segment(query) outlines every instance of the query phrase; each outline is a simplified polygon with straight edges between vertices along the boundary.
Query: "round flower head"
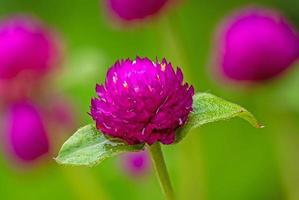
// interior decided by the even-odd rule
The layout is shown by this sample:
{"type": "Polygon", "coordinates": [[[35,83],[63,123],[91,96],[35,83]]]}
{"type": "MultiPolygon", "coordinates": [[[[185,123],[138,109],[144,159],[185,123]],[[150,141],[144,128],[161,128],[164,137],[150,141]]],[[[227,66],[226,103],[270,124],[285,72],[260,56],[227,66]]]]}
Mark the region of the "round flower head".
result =
{"type": "Polygon", "coordinates": [[[220,31],[220,40],[219,42],[220,46],[218,54],[221,71],[224,76],[234,80],[243,81],[249,81],[253,82],[267,80],[278,75],[294,63],[299,58],[299,35],[287,21],[279,14],[273,11],[258,9],[248,9],[237,14],[232,17],[223,24],[220,31]]]}
{"type": "Polygon", "coordinates": [[[30,73],[33,77],[33,78],[37,78],[49,71],[50,68],[56,63],[57,59],[57,47],[53,37],[43,26],[36,21],[30,18],[26,17],[14,17],[0,22],[0,79],[7,79],[15,77],[22,72],[30,73]]]}
{"type": "Polygon", "coordinates": [[[46,130],[39,112],[35,106],[26,102],[23,102],[12,105],[9,109],[8,115],[5,121],[6,132],[7,142],[8,147],[15,156],[21,160],[26,161],[30,161],[34,160],[43,155],[47,153],[49,149],[49,144],[48,139],[46,134],[46,130]]]}
{"type": "Polygon", "coordinates": [[[160,64],[158,61],[153,62],[147,58],[137,58],[133,61],[129,59],[116,62],[108,71],[105,84],[96,86],[96,90],[98,97],[91,100],[91,116],[96,122],[96,127],[106,135],[123,139],[130,144],[136,144],[145,143],[152,144],[159,141],[165,144],[170,144],[174,142],[176,129],[184,125],[192,108],[192,98],[194,94],[193,87],[183,82],[183,76],[182,71],[178,68],[175,72],[171,64],[164,59],[160,64]]]}
{"type": "Polygon", "coordinates": [[[116,0],[107,0],[108,1],[107,3],[110,10],[123,20],[127,21],[146,18],[147,17],[155,14],[165,5],[168,0],[116,0]]]}
{"type": "Polygon", "coordinates": [[[122,166],[126,173],[128,173],[128,175],[136,177],[143,175],[150,170],[150,161],[148,153],[145,151],[140,151],[142,152],[138,152],[128,153],[122,156],[122,166]]]}

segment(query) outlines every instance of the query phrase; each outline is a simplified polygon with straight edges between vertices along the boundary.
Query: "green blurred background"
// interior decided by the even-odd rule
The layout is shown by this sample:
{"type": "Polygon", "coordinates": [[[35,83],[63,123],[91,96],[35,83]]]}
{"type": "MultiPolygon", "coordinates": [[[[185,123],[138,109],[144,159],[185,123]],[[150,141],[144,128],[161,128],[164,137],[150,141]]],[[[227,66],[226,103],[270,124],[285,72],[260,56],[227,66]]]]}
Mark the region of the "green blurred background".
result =
{"type": "MultiPolygon", "coordinates": [[[[141,25],[130,27],[119,27],[109,20],[98,0],[0,0],[0,17],[18,13],[28,13],[41,19],[59,33],[64,44],[65,52],[63,68],[51,85],[72,99],[80,126],[92,122],[88,114],[90,98],[95,95],[94,88],[96,82],[103,82],[107,68],[117,59],[138,56],[147,56],[152,59],[165,57],[175,65],[182,67],[188,81],[194,85],[197,91],[207,91],[242,105],[252,111],[265,126],[262,130],[254,129],[240,119],[208,125],[194,131],[180,144],[173,146],[163,146],[167,163],[177,196],[181,199],[188,200],[299,200],[299,91],[299,69],[290,70],[285,76],[266,85],[248,90],[233,89],[217,82],[210,73],[211,53],[213,49],[213,36],[219,22],[232,11],[245,6],[260,5],[280,10],[295,24],[299,25],[299,0],[262,0],[258,1],[240,0],[186,0],[155,19],[141,25]]],[[[30,169],[20,170],[13,166],[2,153],[0,164],[0,199],[99,199],[110,200],[129,199],[156,200],[163,199],[157,180],[153,173],[141,178],[136,179],[126,176],[120,168],[118,158],[111,159],[94,168],[63,167],[50,160],[47,165],[30,169]]],[[[53,156],[58,152],[55,148],[53,156]]]]}

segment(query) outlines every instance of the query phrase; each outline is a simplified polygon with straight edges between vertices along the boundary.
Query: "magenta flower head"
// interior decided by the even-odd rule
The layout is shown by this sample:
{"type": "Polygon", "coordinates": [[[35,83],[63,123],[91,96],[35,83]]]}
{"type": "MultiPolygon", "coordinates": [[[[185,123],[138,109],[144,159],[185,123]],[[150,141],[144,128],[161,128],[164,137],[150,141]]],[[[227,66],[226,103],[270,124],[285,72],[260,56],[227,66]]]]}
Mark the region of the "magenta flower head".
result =
{"type": "Polygon", "coordinates": [[[7,19],[0,22],[0,79],[9,79],[15,77],[21,73],[30,73],[31,77],[38,78],[46,74],[57,62],[57,52],[58,50],[52,34],[37,21],[28,17],[22,17],[20,16],[7,19]]]}
{"type": "Polygon", "coordinates": [[[136,60],[124,60],[118,61],[108,70],[105,84],[96,86],[96,90],[98,97],[91,100],[91,116],[96,122],[96,127],[106,135],[109,136],[119,138],[125,141],[129,144],[137,144],[146,143],[150,145],[158,141],[164,144],[170,144],[174,142],[175,138],[175,130],[185,124],[189,114],[192,109],[192,98],[194,94],[194,88],[183,82],[183,76],[182,71],[178,68],[175,72],[171,64],[164,59],[161,63],[157,61],[153,62],[147,58],[141,58],[137,57],[136,60]]]}
{"type": "Polygon", "coordinates": [[[11,106],[9,109],[8,116],[6,116],[5,124],[6,132],[5,132],[7,140],[7,147],[15,157],[22,161],[32,161],[49,152],[49,144],[48,139],[46,133],[46,129],[40,114],[36,106],[30,103],[26,102],[21,102],[11,106]]]}
{"type": "Polygon", "coordinates": [[[125,21],[129,21],[138,19],[142,19],[155,14],[163,7],[164,7],[169,0],[107,0],[108,7],[111,12],[118,17],[125,21]]]}
{"type": "Polygon", "coordinates": [[[219,33],[219,39],[218,43],[220,46],[218,54],[220,70],[222,75],[232,80],[241,81],[257,82],[267,80],[275,77],[280,74],[292,65],[299,58],[299,36],[290,23],[281,15],[274,11],[259,9],[250,9],[239,12],[222,24],[222,28],[219,33]]]}
{"type": "MultiPolygon", "coordinates": [[[[147,58],[140,58],[138,57],[134,60],[127,59],[118,61],[110,67],[107,73],[105,83],[101,85],[96,85],[96,92],[98,97],[91,99],[91,103],[90,114],[95,122],[78,129],[62,146],[55,159],[57,163],[64,165],[81,166],[94,166],[109,158],[123,153],[134,152],[142,152],[146,148],[150,153],[154,169],[161,184],[160,185],[166,199],[175,199],[160,143],[167,144],[176,144],[183,140],[189,131],[205,124],[228,119],[238,116],[246,120],[258,129],[262,127],[252,114],[242,107],[222,99],[211,94],[198,92],[195,96],[193,87],[184,82],[182,72],[178,67],[175,71],[171,64],[164,59],[160,62],[157,60],[153,62],[147,58]]],[[[133,162],[129,166],[130,171],[137,171],[143,166],[144,162],[143,157],[129,159],[133,162]]]]}
{"type": "Polygon", "coordinates": [[[148,153],[145,151],[139,151],[141,152],[128,153],[122,156],[122,166],[125,172],[129,175],[133,177],[137,177],[141,176],[145,174],[149,171],[151,164],[150,166],[150,161],[148,153]]]}

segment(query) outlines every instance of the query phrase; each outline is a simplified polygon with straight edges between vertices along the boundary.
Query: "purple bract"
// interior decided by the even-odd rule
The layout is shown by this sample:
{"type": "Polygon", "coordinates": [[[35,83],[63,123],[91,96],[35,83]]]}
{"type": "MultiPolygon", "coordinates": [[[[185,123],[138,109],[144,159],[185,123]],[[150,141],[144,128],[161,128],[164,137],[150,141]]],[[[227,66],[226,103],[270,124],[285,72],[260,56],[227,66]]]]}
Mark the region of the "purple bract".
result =
{"type": "Polygon", "coordinates": [[[220,46],[218,55],[219,59],[220,70],[224,77],[228,77],[230,79],[241,81],[250,81],[254,82],[266,80],[275,77],[292,65],[299,57],[299,35],[294,29],[292,25],[288,23],[286,19],[277,12],[269,10],[255,8],[241,11],[232,17],[223,24],[219,34],[220,38],[219,42],[220,46]]]}
{"type": "Polygon", "coordinates": [[[97,128],[103,132],[103,134],[113,137],[120,138],[126,141],[130,144],[136,144],[145,143],[152,144],[159,141],[165,144],[170,144],[174,142],[175,138],[175,130],[185,124],[192,107],[194,91],[193,87],[183,82],[183,76],[182,71],[178,68],[175,72],[171,64],[164,59],[160,64],[159,61],[153,62],[147,58],[137,58],[133,61],[129,59],[116,62],[108,71],[105,84],[96,86],[96,90],[98,97],[91,100],[91,116],[96,122],[97,128]]]}

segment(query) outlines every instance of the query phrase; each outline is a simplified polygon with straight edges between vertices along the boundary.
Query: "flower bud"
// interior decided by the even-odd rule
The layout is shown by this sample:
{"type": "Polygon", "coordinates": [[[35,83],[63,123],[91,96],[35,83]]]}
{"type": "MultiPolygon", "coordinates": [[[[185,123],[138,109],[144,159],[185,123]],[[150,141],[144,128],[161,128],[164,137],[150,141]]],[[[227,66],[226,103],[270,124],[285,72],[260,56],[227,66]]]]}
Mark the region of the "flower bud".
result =
{"type": "Polygon", "coordinates": [[[168,0],[107,0],[107,3],[110,11],[115,15],[125,21],[129,21],[138,19],[142,19],[150,16],[155,14],[163,7],[164,7],[168,0]]]}
{"type": "Polygon", "coordinates": [[[259,82],[273,78],[279,75],[291,66],[299,57],[299,37],[298,32],[295,31],[294,28],[283,16],[276,12],[263,9],[248,9],[235,14],[222,24],[218,40],[219,47],[217,50],[218,62],[221,75],[232,80],[240,81],[259,82]]]}
{"type": "Polygon", "coordinates": [[[57,61],[57,47],[55,43],[53,35],[44,27],[40,23],[35,20],[28,17],[13,17],[0,22],[0,79],[7,79],[15,77],[21,73],[28,73],[32,74],[36,78],[45,75],[54,65],[57,61]]]}
{"type": "Polygon", "coordinates": [[[45,125],[44,124],[40,113],[37,107],[31,103],[25,102],[21,102],[12,105],[8,108],[9,110],[6,116],[5,125],[5,132],[7,140],[7,144],[8,148],[14,156],[20,160],[29,162],[34,160],[48,153],[49,149],[49,142],[47,137],[45,125]]]}
{"type": "Polygon", "coordinates": [[[126,154],[121,157],[122,161],[122,166],[125,172],[129,175],[133,177],[137,177],[141,176],[145,174],[149,171],[150,167],[150,161],[148,153],[145,151],[140,151],[142,152],[138,152],[128,153],[126,154]]]}

